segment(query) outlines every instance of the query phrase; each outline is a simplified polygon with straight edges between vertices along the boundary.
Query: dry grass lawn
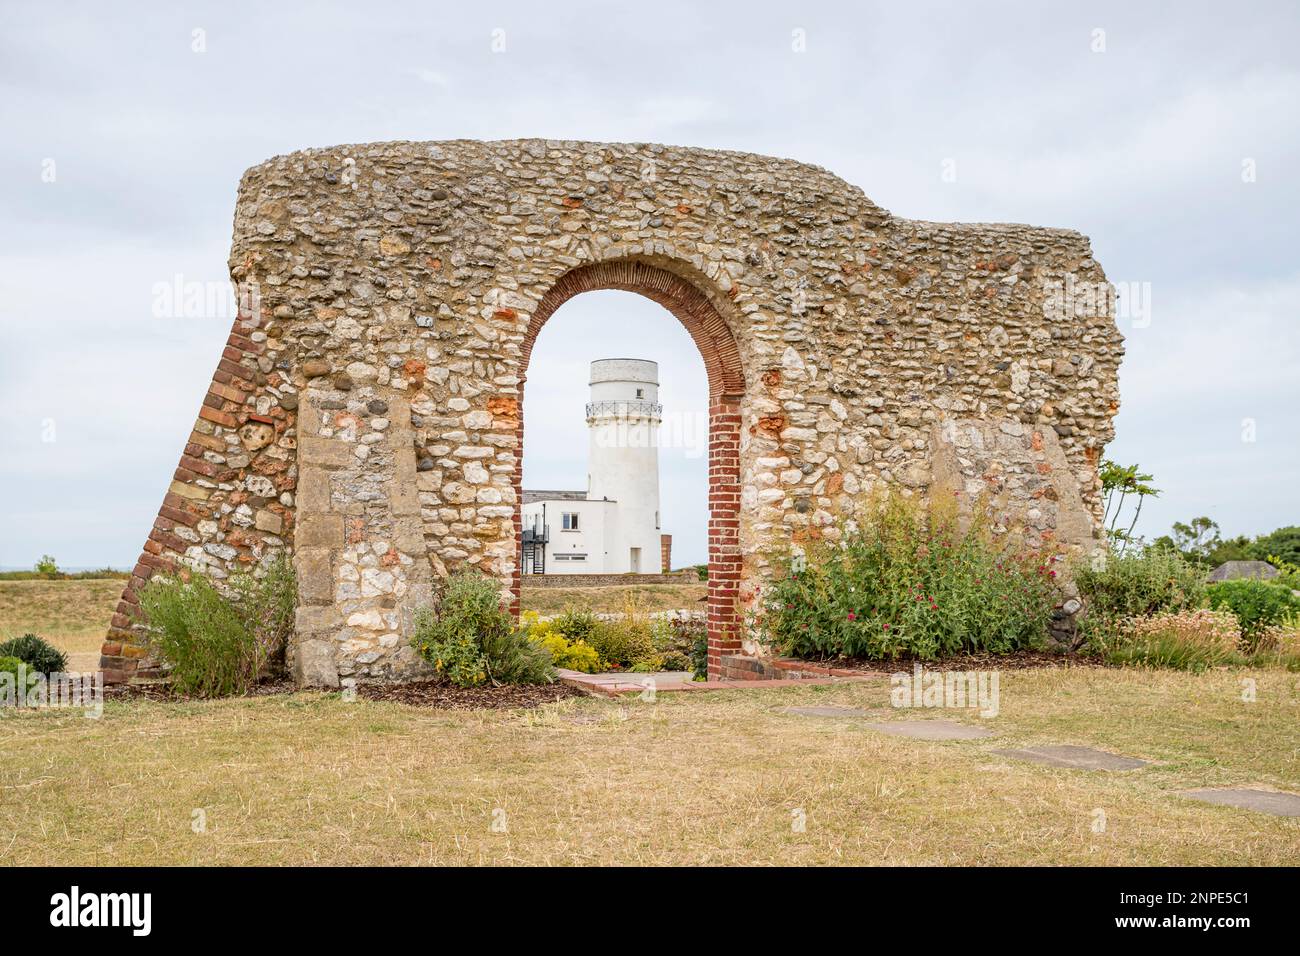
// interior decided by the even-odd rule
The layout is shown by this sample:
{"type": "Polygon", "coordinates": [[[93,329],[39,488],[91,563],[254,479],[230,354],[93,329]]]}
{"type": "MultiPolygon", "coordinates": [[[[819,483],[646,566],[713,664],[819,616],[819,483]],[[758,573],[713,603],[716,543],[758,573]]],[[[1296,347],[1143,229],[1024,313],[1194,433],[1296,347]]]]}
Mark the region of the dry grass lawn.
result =
{"type": "Polygon", "coordinates": [[[100,648],[125,584],[121,578],[54,581],[31,580],[21,581],[0,581],[0,640],[31,632],[38,634],[69,654],[69,667],[74,670],[95,670],[98,666],[100,648]]]}
{"type": "MultiPolygon", "coordinates": [[[[1294,864],[1300,861],[1300,821],[1187,801],[1174,792],[1188,787],[1239,784],[1300,790],[1300,694],[1296,676],[1281,672],[1188,674],[1075,668],[1002,673],[1000,716],[985,722],[997,736],[974,741],[928,742],[883,736],[854,719],[801,717],[784,712],[791,705],[832,704],[870,708],[890,720],[887,682],[659,696],[656,701],[579,699],[527,711],[449,712],[307,694],[201,703],[110,702],[99,721],[71,713],[29,713],[0,717],[0,862],[11,864],[989,864],[1294,864]],[[1155,761],[1151,766],[1115,775],[1049,768],[997,757],[992,749],[1032,743],[1089,744],[1155,761]],[[1242,677],[1256,678],[1257,701],[1242,702],[1242,677]]],[[[908,712],[977,721],[972,714],[908,712]]]]}
{"type": "Polygon", "coordinates": [[[630,586],[535,588],[524,587],[521,594],[521,605],[524,610],[532,610],[545,615],[558,614],[571,607],[578,607],[606,613],[621,612],[631,603],[648,612],[684,609],[703,609],[708,585],[704,582],[677,584],[654,584],[630,586]]]}

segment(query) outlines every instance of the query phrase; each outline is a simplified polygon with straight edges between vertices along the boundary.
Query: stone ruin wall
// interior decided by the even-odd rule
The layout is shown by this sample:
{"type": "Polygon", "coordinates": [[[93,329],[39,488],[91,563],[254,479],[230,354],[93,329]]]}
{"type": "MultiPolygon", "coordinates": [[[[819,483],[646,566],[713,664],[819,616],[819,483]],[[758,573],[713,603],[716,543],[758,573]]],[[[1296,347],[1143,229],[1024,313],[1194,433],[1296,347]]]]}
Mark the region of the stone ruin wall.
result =
{"type": "Polygon", "coordinates": [[[1121,339],[1106,298],[1066,316],[1051,299],[1059,284],[1108,289],[1086,239],[1076,232],[1016,225],[938,224],[897,219],[828,171],[787,160],[683,147],[522,140],[501,142],[387,143],[304,151],[272,159],[246,172],[239,190],[230,267],[245,302],[103,648],[102,665],[111,681],[149,672],[152,660],[134,619],[138,590],[152,574],[191,564],[221,578],[292,547],[300,581],[299,628],[289,655],[300,680],[320,684],[408,676],[422,667],[408,646],[409,614],[449,570],[468,562],[509,583],[517,579],[516,521],[526,360],[538,326],[563,297],[586,288],[635,288],[666,304],[692,329],[709,369],[714,431],[740,425],[722,484],[724,559],[736,563],[717,585],[741,613],[791,542],[836,539],[839,521],[876,485],[990,500],[1000,527],[1045,546],[1092,548],[1101,518],[1097,460],[1113,433],[1121,339]],[[708,312],[712,333],[689,325],[708,312]]]}

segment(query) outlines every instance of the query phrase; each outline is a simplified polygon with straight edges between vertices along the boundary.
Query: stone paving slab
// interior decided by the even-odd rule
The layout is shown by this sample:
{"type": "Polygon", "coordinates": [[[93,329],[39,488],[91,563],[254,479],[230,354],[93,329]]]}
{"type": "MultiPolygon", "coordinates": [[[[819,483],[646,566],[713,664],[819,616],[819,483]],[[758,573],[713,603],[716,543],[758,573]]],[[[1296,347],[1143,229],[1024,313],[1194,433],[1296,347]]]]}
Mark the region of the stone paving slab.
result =
{"type": "Polygon", "coordinates": [[[1222,789],[1201,789],[1180,792],[1182,796],[1208,803],[1236,807],[1286,817],[1300,817],[1300,794],[1248,788],[1226,788],[1222,789]]]}
{"type": "Polygon", "coordinates": [[[944,720],[901,720],[868,724],[868,728],[890,735],[925,740],[963,740],[984,738],[992,735],[992,731],[973,725],[944,720]]]}
{"type": "Polygon", "coordinates": [[[802,716],[831,718],[842,717],[860,718],[875,715],[872,711],[857,708],[829,706],[810,706],[806,707],[794,707],[786,708],[785,713],[802,716]]]}
{"type": "Polygon", "coordinates": [[[1133,769],[1147,765],[1149,761],[1114,754],[1092,748],[1072,745],[1050,745],[1018,749],[998,750],[992,751],[999,755],[1057,767],[1106,771],[1119,771],[1133,769]]]}

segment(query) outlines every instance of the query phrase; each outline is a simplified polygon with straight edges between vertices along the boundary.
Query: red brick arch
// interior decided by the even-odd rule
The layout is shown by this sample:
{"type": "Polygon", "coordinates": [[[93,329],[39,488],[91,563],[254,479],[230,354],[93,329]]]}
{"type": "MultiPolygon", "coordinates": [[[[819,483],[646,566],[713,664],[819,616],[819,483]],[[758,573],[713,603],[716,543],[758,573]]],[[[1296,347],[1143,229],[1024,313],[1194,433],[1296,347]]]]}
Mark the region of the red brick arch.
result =
{"type": "MultiPolygon", "coordinates": [[[[519,398],[521,407],[518,437],[518,456],[514,479],[516,498],[514,521],[516,557],[520,553],[524,422],[522,411],[523,389],[532,348],[543,326],[563,303],[585,291],[614,290],[636,292],[663,306],[681,322],[694,341],[704,361],[709,385],[709,456],[708,596],[709,676],[719,675],[722,655],[739,652],[741,639],[738,603],[741,557],[739,534],[740,481],[739,477],[740,405],[746,384],[736,339],[712,299],[693,282],[670,270],[642,260],[615,260],[576,268],[562,275],[546,293],[531,317],[522,346],[519,398]]],[[[521,584],[521,568],[517,557],[512,585],[517,613],[521,584]]]]}

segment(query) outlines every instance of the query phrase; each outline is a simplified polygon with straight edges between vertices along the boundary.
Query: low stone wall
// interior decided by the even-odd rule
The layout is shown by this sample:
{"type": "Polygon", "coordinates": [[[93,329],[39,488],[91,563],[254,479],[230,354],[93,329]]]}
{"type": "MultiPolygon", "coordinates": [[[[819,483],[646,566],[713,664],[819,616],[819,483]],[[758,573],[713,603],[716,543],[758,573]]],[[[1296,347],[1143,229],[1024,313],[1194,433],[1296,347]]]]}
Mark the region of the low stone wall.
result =
{"type": "Polygon", "coordinates": [[[629,586],[659,584],[685,584],[698,583],[703,584],[694,570],[664,574],[608,574],[524,575],[521,579],[523,589],[544,588],[629,586]]]}

